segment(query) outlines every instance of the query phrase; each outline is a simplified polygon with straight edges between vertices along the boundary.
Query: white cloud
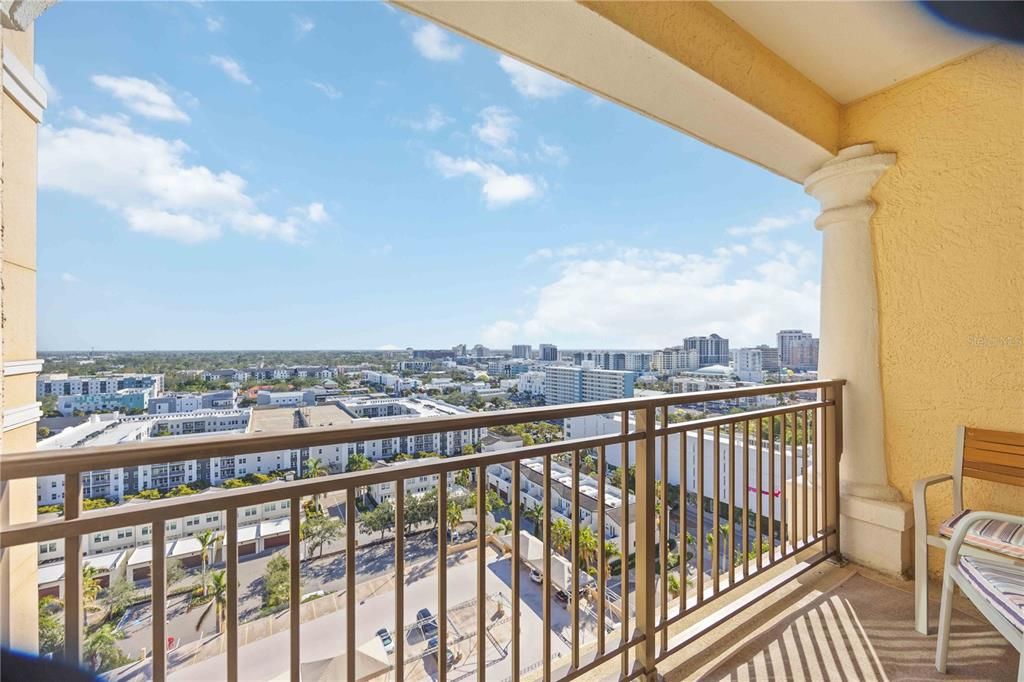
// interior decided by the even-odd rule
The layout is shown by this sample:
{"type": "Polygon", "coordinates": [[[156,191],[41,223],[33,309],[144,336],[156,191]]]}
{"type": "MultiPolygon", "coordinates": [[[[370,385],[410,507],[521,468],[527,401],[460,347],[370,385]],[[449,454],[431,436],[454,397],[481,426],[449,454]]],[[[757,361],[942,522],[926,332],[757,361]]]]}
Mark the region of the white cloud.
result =
{"type": "Polygon", "coordinates": [[[241,65],[234,59],[228,57],[213,55],[209,55],[210,63],[221,69],[228,77],[237,82],[251,86],[252,82],[241,65]]]}
{"type": "Polygon", "coordinates": [[[576,256],[561,257],[559,248],[535,251],[538,260],[551,261],[556,269],[552,279],[535,293],[535,300],[524,315],[499,319],[480,332],[489,345],[502,347],[521,337],[559,338],[568,347],[600,346],[604,347],[657,348],[676,343],[685,334],[717,332],[729,337],[736,346],[767,342],[780,327],[818,328],[820,294],[816,271],[817,257],[806,249],[792,243],[771,254],[758,252],[744,256],[729,248],[701,254],[596,245],[593,249],[569,247],[578,251],[576,256]]]}
{"type": "Polygon", "coordinates": [[[542,161],[549,162],[559,166],[564,166],[568,164],[569,158],[563,147],[559,145],[547,143],[543,138],[539,138],[537,145],[537,158],[542,161]]]}
{"type": "Polygon", "coordinates": [[[761,235],[789,228],[797,225],[806,223],[815,217],[816,213],[810,209],[803,209],[792,214],[774,217],[770,216],[763,217],[753,224],[748,226],[738,226],[728,228],[727,233],[733,236],[750,235],[761,235]]]}
{"type": "Polygon", "coordinates": [[[501,55],[498,62],[502,70],[508,75],[515,90],[525,97],[533,99],[548,99],[558,97],[569,89],[569,84],[533,67],[518,61],[506,55],[501,55]]]}
{"type": "Polygon", "coordinates": [[[35,77],[45,91],[49,105],[53,105],[60,101],[61,97],[59,93],[49,80],[44,66],[37,62],[34,67],[35,77]]]}
{"type": "Polygon", "coordinates": [[[224,27],[224,21],[223,17],[206,16],[205,19],[205,27],[208,32],[219,32],[224,27]]]}
{"type": "Polygon", "coordinates": [[[39,184],[42,189],[59,190],[89,199],[122,217],[131,230],[188,243],[196,243],[217,238],[225,230],[263,238],[275,238],[291,242],[300,241],[311,224],[327,220],[326,210],[318,203],[297,207],[281,218],[263,212],[248,192],[243,178],[229,171],[216,172],[205,166],[191,163],[186,158],[193,153],[185,142],[141,133],[132,128],[126,116],[89,117],[75,108],[70,114],[74,125],[60,129],[45,124],[39,130],[39,184]]]}
{"type": "Polygon", "coordinates": [[[479,113],[480,122],[473,125],[472,130],[474,135],[482,142],[496,149],[503,150],[515,139],[516,135],[515,127],[519,124],[519,119],[506,109],[499,106],[489,106],[479,113]]]}
{"type": "Polygon", "coordinates": [[[381,351],[393,351],[402,350],[399,346],[392,344],[387,344],[380,346],[378,346],[376,350],[381,351]]]}
{"type": "Polygon", "coordinates": [[[311,18],[303,16],[293,16],[292,18],[298,37],[303,37],[309,33],[315,28],[316,24],[311,18]]]}
{"type": "Polygon", "coordinates": [[[439,107],[431,105],[428,109],[427,114],[422,119],[400,120],[397,122],[415,131],[435,132],[452,122],[452,118],[447,116],[439,107]]]}
{"type": "Polygon", "coordinates": [[[450,34],[434,24],[425,23],[412,33],[412,41],[418,52],[424,57],[433,61],[453,61],[459,59],[463,50],[462,46],[452,42],[450,34]]]}
{"type": "Polygon", "coordinates": [[[140,78],[103,75],[94,75],[91,79],[94,85],[109,93],[131,111],[148,118],[165,121],[187,122],[191,119],[184,111],[180,109],[169,94],[154,83],[140,78]]]}
{"type": "Polygon", "coordinates": [[[330,84],[322,82],[310,80],[308,84],[321,92],[330,99],[335,100],[341,98],[343,93],[330,84]]]}
{"type": "Polygon", "coordinates": [[[77,283],[79,280],[79,278],[73,274],[68,272],[61,273],[61,280],[66,283],[77,283]]]}
{"type": "Polygon", "coordinates": [[[329,218],[329,216],[323,204],[318,202],[310,203],[306,208],[306,216],[310,222],[318,224],[326,222],[329,218]]]}
{"type": "Polygon", "coordinates": [[[446,178],[450,178],[470,175],[481,181],[481,191],[486,205],[490,208],[500,208],[521,201],[537,197],[543,193],[543,181],[524,174],[509,174],[496,165],[464,157],[454,158],[435,151],[432,160],[434,167],[446,178]]]}

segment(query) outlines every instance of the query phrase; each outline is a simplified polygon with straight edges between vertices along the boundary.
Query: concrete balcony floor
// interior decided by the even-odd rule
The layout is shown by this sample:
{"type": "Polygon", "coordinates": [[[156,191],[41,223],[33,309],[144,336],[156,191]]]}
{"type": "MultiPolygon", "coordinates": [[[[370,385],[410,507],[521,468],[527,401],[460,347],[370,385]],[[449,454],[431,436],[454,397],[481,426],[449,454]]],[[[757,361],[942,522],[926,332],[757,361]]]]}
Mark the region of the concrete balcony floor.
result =
{"type": "MultiPolygon", "coordinates": [[[[1015,680],[1019,654],[959,594],[955,602],[948,670],[944,676],[934,669],[938,601],[931,603],[932,635],[924,637],[913,629],[913,582],[884,576],[858,566],[839,567],[826,562],[751,608],[751,614],[737,616],[698,642],[658,665],[665,680],[1015,680]]],[[[940,594],[935,583],[931,594],[940,594]]]]}

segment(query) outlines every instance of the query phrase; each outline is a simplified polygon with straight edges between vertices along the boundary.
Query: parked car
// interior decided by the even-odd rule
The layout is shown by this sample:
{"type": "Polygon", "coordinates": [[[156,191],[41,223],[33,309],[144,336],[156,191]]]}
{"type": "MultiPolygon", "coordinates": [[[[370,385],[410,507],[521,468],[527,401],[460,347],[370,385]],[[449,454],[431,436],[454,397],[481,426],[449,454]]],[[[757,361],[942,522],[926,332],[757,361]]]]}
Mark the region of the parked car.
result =
{"type": "Polygon", "coordinates": [[[570,599],[570,595],[565,591],[559,588],[555,593],[555,598],[560,602],[564,604],[568,604],[570,599]]]}
{"type": "Polygon", "coordinates": [[[395,646],[393,638],[388,628],[385,627],[380,629],[376,632],[377,637],[380,639],[386,652],[390,654],[395,652],[395,646]]]}
{"type": "Polygon", "coordinates": [[[417,612],[417,623],[424,637],[429,639],[436,636],[438,632],[438,628],[437,621],[429,609],[423,608],[417,612]]]}
{"type": "Polygon", "coordinates": [[[543,574],[540,570],[536,568],[532,568],[530,572],[530,577],[531,581],[537,584],[542,584],[543,580],[543,574]]]}
{"type": "MultiPolygon", "coordinates": [[[[440,656],[439,643],[436,638],[431,638],[428,643],[428,650],[431,650],[436,662],[437,662],[440,667],[440,656]]],[[[445,668],[449,669],[455,664],[455,656],[451,649],[446,647],[445,652],[445,668]]]]}

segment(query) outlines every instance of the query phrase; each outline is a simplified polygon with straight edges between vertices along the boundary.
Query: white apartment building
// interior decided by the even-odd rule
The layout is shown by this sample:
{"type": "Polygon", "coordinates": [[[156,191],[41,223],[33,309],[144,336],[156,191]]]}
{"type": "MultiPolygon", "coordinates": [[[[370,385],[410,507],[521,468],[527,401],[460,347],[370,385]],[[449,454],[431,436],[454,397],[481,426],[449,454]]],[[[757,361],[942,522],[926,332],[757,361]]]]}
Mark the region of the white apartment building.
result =
{"type": "MultiPolygon", "coordinates": [[[[126,416],[118,414],[94,415],[82,424],[68,428],[37,443],[38,451],[100,445],[104,446],[159,438],[174,438],[206,433],[229,432],[242,433],[248,427],[251,410],[213,410],[186,414],[126,416]]],[[[168,489],[183,484],[189,484],[201,479],[215,482],[210,460],[190,460],[171,464],[157,464],[134,467],[98,470],[82,474],[83,496],[89,498],[106,498],[121,501],[126,494],[132,494],[147,488],[168,489]]],[[[43,505],[64,503],[64,475],[37,476],[37,504],[43,505]]]]}
{"type": "MultiPolygon", "coordinates": [[[[408,477],[404,479],[405,496],[418,496],[437,489],[439,478],[438,474],[425,475],[408,477]]],[[[395,497],[395,481],[386,481],[368,486],[368,493],[377,503],[390,502],[394,503],[395,497]]],[[[400,463],[378,461],[374,464],[374,468],[391,468],[400,463]]],[[[426,463],[439,460],[439,457],[425,457],[415,461],[426,463]]],[[[450,489],[455,475],[450,472],[447,477],[450,489]]]]}
{"type": "Polygon", "coordinates": [[[732,351],[733,363],[733,368],[737,377],[742,381],[758,383],[762,383],[764,378],[763,351],[758,348],[742,348],[732,351]]]}
{"type": "Polygon", "coordinates": [[[545,372],[541,371],[530,371],[519,375],[517,389],[519,393],[527,393],[533,396],[543,396],[545,384],[545,372]]]}
{"type": "MultiPolygon", "coordinates": [[[[767,514],[769,501],[774,499],[776,519],[781,512],[780,498],[783,487],[801,483],[804,472],[804,455],[802,444],[795,452],[792,446],[775,445],[775,489],[769,487],[768,442],[762,444],[762,481],[759,488],[757,483],[754,433],[746,449],[741,436],[735,439],[734,462],[736,477],[733,487],[735,505],[741,508],[745,496],[751,510],[755,510],[759,492],[762,499],[762,511],[767,514]],[[744,489],[742,476],[746,466],[750,489],[744,489]]],[[[704,461],[704,497],[712,501],[717,483],[720,499],[723,503],[729,500],[728,464],[729,460],[729,442],[727,430],[720,430],[719,441],[716,448],[713,429],[704,429],[703,445],[704,461]],[[714,476],[716,450],[718,455],[721,476],[717,482],[714,476]]],[[[621,433],[621,414],[574,417],[565,420],[565,439],[573,439],[621,433]]],[[[686,492],[696,492],[698,436],[697,431],[687,431],[686,436],[686,492]]],[[[668,435],[668,482],[679,486],[683,469],[680,454],[680,434],[668,435]]],[[[622,444],[606,445],[606,456],[609,466],[621,467],[622,444]]],[[[655,476],[661,477],[661,456],[662,438],[657,438],[655,449],[655,476]]],[[[807,449],[807,472],[813,471],[813,445],[807,449]]],[[[629,463],[636,464],[636,443],[629,445],[629,463]]],[[[635,419],[631,417],[629,429],[635,429],[635,419]]]]}
{"type": "MultiPolygon", "coordinates": [[[[598,528],[598,495],[597,482],[594,478],[581,474],[578,482],[573,482],[571,469],[552,461],[550,484],[553,519],[561,517],[572,524],[571,513],[572,493],[575,488],[579,490],[580,521],[606,540],[619,546],[621,552],[623,492],[609,483],[605,484],[605,525],[603,529],[598,528]]],[[[525,508],[543,508],[545,482],[543,472],[543,462],[541,458],[530,458],[521,461],[519,468],[521,503],[525,508]]],[[[487,467],[488,485],[500,494],[506,502],[510,501],[513,465],[504,463],[487,467]]],[[[636,517],[635,496],[629,495],[629,553],[635,550],[635,521],[636,517]]]]}
{"type": "Polygon", "coordinates": [[[545,369],[544,395],[546,404],[551,405],[616,399],[632,397],[635,374],[630,372],[592,369],[584,367],[570,366],[550,366],[545,369]]]}
{"type": "Polygon", "coordinates": [[[67,396],[114,393],[125,389],[151,389],[150,397],[160,397],[164,388],[164,374],[116,374],[89,376],[69,376],[65,373],[38,374],[36,385],[36,396],[38,400],[48,395],[67,396]]]}
{"type": "Polygon", "coordinates": [[[700,359],[699,351],[695,348],[687,349],[682,346],[675,346],[656,351],[652,354],[650,369],[663,374],[699,369],[700,359]]]}
{"type": "MultiPolygon", "coordinates": [[[[82,554],[89,556],[133,549],[151,544],[152,533],[150,523],[106,530],[82,536],[82,554]]],[[[178,540],[201,534],[208,530],[224,534],[226,529],[223,512],[209,512],[203,514],[167,519],[165,529],[165,537],[169,546],[178,540]]],[[[267,521],[282,519],[289,515],[289,499],[283,499],[277,502],[238,508],[238,524],[240,529],[267,521]]],[[[39,543],[39,564],[64,560],[64,540],[39,543]]],[[[210,488],[195,494],[194,498],[201,496],[215,496],[224,492],[224,488],[210,488]]],[[[152,504],[151,500],[133,499],[124,502],[123,506],[130,507],[152,504]]],[[[267,483],[269,487],[279,483],[267,483]]]]}
{"type": "Polygon", "coordinates": [[[364,382],[381,386],[388,390],[399,392],[407,390],[413,390],[422,386],[422,382],[417,379],[409,378],[404,378],[400,376],[375,370],[362,370],[361,375],[364,382]]]}
{"type": "Polygon", "coordinates": [[[289,391],[273,392],[260,389],[257,393],[256,403],[261,406],[280,407],[307,405],[315,404],[315,393],[312,391],[289,391]]]}

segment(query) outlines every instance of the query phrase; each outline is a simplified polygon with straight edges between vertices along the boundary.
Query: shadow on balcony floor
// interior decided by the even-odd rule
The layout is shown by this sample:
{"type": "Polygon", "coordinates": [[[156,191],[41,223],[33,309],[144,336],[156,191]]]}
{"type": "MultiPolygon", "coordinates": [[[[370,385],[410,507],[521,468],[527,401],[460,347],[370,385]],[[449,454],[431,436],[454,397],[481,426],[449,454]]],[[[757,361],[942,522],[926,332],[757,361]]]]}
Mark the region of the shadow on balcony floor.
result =
{"type": "MultiPolygon", "coordinates": [[[[1017,668],[1017,652],[987,623],[954,609],[948,672],[945,676],[934,669],[935,635],[924,637],[913,630],[913,595],[908,591],[854,571],[847,579],[828,591],[794,605],[766,628],[753,635],[700,678],[714,680],[1014,680],[1017,668]]],[[[938,604],[932,603],[933,629],[938,604]]],[[[682,679],[669,672],[665,679],[682,679]]]]}

